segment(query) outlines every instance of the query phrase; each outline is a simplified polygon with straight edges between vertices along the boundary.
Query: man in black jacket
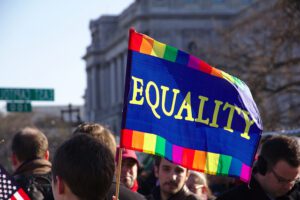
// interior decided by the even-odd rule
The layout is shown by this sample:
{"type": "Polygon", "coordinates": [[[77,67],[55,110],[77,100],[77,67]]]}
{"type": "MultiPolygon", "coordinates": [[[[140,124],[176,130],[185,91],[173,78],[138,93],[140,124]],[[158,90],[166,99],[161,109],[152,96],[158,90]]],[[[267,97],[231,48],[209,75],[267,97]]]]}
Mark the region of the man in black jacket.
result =
{"type": "Polygon", "coordinates": [[[163,158],[157,156],[155,159],[155,174],[159,181],[159,186],[155,187],[151,195],[147,196],[147,200],[200,200],[200,198],[188,190],[187,186],[185,184],[189,176],[189,170],[179,165],[176,165],[163,158]]]}
{"type": "Polygon", "coordinates": [[[292,137],[282,136],[274,136],[266,141],[263,145],[257,161],[254,166],[252,178],[249,184],[243,184],[223,194],[216,199],[221,200],[255,200],[253,199],[262,200],[293,200],[300,199],[300,189],[298,181],[300,174],[300,148],[298,139],[292,137]]]}
{"type": "Polygon", "coordinates": [[[12,164],[15,170],[13,175],[18,185],[24,189],[32,200],[53,200],[51,185],[51,163],[48,161],[49,157],[48,145],[48,141],[45,135],[39,130],[35,128],[26,127],[15,134],[13,138],[11,147],[12,151],[12,164]]]}
{"type": "MultiPolygon", "coordinates": [[[[113,135],[110,130],[99,124],[95,123],[84,123],[80,125],[74,130],[74,135],[82,134],[86,134],[90,135],[106,145],[110,150],[113,156],[114,157],[115,157],[117,148],[115,139],[113,135]]],[[[122,184],[121,183],[119,190],[119,198],[117,199],[124,200],[145,200],[144,196],[136,192],[133,192],[122,184]]],[[[114,176],[114,178],[111,186],[109,189],[108,193],[106,197],[107,200],[111,200],[113,195],[115,195],[116,189],[116,181],[114,176]]]]}

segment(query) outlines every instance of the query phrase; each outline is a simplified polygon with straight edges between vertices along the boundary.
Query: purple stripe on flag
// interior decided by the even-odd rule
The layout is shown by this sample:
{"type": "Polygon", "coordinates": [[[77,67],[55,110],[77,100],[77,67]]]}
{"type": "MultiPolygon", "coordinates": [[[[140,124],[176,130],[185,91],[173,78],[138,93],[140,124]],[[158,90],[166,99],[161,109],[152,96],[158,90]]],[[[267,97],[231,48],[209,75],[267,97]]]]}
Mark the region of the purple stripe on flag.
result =
{"type": "Polygon", "coordinates": [[[173,159],[174,163],[178,164],[182,164],[183,150],[183,148],[179,146],[175,145],[174,144],[172,149],[173,153],[173,159]]]}
{"type": "Polygon", "coordinates": [[[242,167],[240,176],[241,180],[243,180],[247,182],[250,180],[251,170],[252,169],[248,166],[244,164],[242,164],[242,167]]]}
{"type": "Polygon", "coordinates": [[[190,55],[188,65],[188,67],[193,68],[197,70],[199,70],[199,59],[194,56],[190,55]]]}

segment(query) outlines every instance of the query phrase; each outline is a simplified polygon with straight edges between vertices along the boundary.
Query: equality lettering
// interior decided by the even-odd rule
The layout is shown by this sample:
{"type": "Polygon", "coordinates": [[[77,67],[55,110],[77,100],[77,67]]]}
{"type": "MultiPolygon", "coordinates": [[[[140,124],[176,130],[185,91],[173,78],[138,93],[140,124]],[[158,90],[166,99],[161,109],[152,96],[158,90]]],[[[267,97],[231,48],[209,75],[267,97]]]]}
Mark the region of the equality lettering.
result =
{"type": "Polygon", "coordinates": [[[193,107],[191,99],[193,94],[189,90],[182,102],[178,102],[178,96],[181,92],[180,90],[175,88],[170,91],[170,88],[164,85],[158,86],[154,81],[150,81],[144,86],[144,80],[138,77],[132,76],[131,79],[133,88],[132,92],[132,96],[129,103],[133,105],[137,105],[142,106],[145,102],[149,106],[153,114],[157,119],[161,119],[161,115],[158,111],[159,107],[162,111],[161,113],[168,117],[173,117],[178,120],[184,120],[197,123],[201,123],[215,128],[219,128],[218,119],[220,111],[227,114],[227,122],[223,129],[231,133],[234,132],[232,125],[235,114],[241,115],[245,122],[245,127],[243,132],[240,136],[245,139],[249,140],[250,138],[249,133],[250,127],[254,124],[254,120],[251,120],[248,112],[238,107],[227,102],[223,102],[217,99],[212,100],[207,97],[206,96],[198,95],[199,104],[198,105],[198,111],[197,116],[193,117],[193,107]],[[212,114],[212,118],[208,117],[204,118],[205,105],[210,101],[213,101],[214,105],[213,113],[212,114]],[[171,106],[166,107],[167,97],[171,97],[171,106]],[[180,105],[179,109],[175,111],[175,105],[180,105]],[[154,94],[151,99],[150,93],[154,94]]]}

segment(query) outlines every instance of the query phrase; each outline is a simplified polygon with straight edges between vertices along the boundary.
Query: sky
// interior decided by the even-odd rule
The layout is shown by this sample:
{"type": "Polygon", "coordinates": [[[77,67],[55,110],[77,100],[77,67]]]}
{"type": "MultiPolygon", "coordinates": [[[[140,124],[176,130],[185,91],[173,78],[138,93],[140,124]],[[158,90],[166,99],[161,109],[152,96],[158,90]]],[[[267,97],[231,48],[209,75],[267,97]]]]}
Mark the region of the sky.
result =
{"type": "MultiPolygon", "coordinates": [[[[32,105],[66,105],[70,103],[74,105],[83,105],[84,102],[83,97],[86,84],[85,62],[82,58],[86,52],[86,48],[91,42],[89,27],[90,20],[96,19],[105,14],[111,15],[119,14],[135,0],[68,0],[52,0],[48,1],[34,0],[0,0],[0,88],[35,88],[39,89],[48,88],[53,88],[55,92],[55,101],[43,102],[32,102],[32,105]]],[[[6,102],[0,99],[0,110],[6,109],[6,102]]]]}

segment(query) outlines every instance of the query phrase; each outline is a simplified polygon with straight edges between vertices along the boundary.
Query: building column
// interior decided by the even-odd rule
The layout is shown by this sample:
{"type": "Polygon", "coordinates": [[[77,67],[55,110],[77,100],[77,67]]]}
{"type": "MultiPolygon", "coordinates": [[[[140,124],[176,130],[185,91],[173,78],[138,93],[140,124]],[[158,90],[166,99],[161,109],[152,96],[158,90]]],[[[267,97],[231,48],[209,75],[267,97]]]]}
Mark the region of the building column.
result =
{"type": "Polygon", "coordinates": [[[91,109],[92,111],[91,107],[92,103],[91,104],[92,100],[92,91],[91,93],[92,87],[92,72],[91,68],[89,68],[86,70],[87,74],[87,81],[86,98],[86,109],[85,113],[86,111],[86,116],[88,121],[91,121],[91,109]]]}
{"type": "Polygon", "coordinates": [[[93,65],[91,69],[91,101],[90,103],[91,107],[91,120],[93,121],[97,120],[94,118],[96,118],[95,114],[97,111],[97,99],[98,79],[98,67],[97,65],[93,65]]]}
{"type": "MultiPolygon", "coordinates": [[[[127,63],[127,51],[125,51],[122,55],[123,64],[122,65],[122,87],[123,85],[122,90],[122,94],[124,94],[125,86],[126,73],[127,63]]],[[[121,101],[123,102],[123,97],[121,101]]]]}
{"type": "Polygon", "coordinates": [[[118,103],[121,103],[122,101],[123,95],[122,90],[123,92],[122,85],[122,63],[121,65],[122,61],[121,62],[122,58],[123,57],[118,56],[116,59],[117,68],[117,72],[118,86],[118,103]]]}
{"type": "Polygon", "coordinates": [[[111,106],[112,102],[111,101],[111,94],[109,94],[113,91],[111,91],[110,76],[110,67],[109,63],[106,63],[104,67],[104,86],[103,84],[104,89],[105,93],[104,91],[105,99],[105,106],[106,108],[111,106]]]}
{"type": "Polygon", "coordinates": [[[113,106],[115,105],[116,101],[116,91],[117,93],[116,88],[116,69],[114,61],[112,60],[110,63],[109,68],[110,66],[110,88],[111,102],[113,106]]]}
{"type": "Polygon", "coordinates": [[[105,79],[104,81],[105,75],[104,66],[101,66],[99,69],[99,85],[100,91],[99,95],[100,107],[101,111],[105,106],[105,79]]]}

